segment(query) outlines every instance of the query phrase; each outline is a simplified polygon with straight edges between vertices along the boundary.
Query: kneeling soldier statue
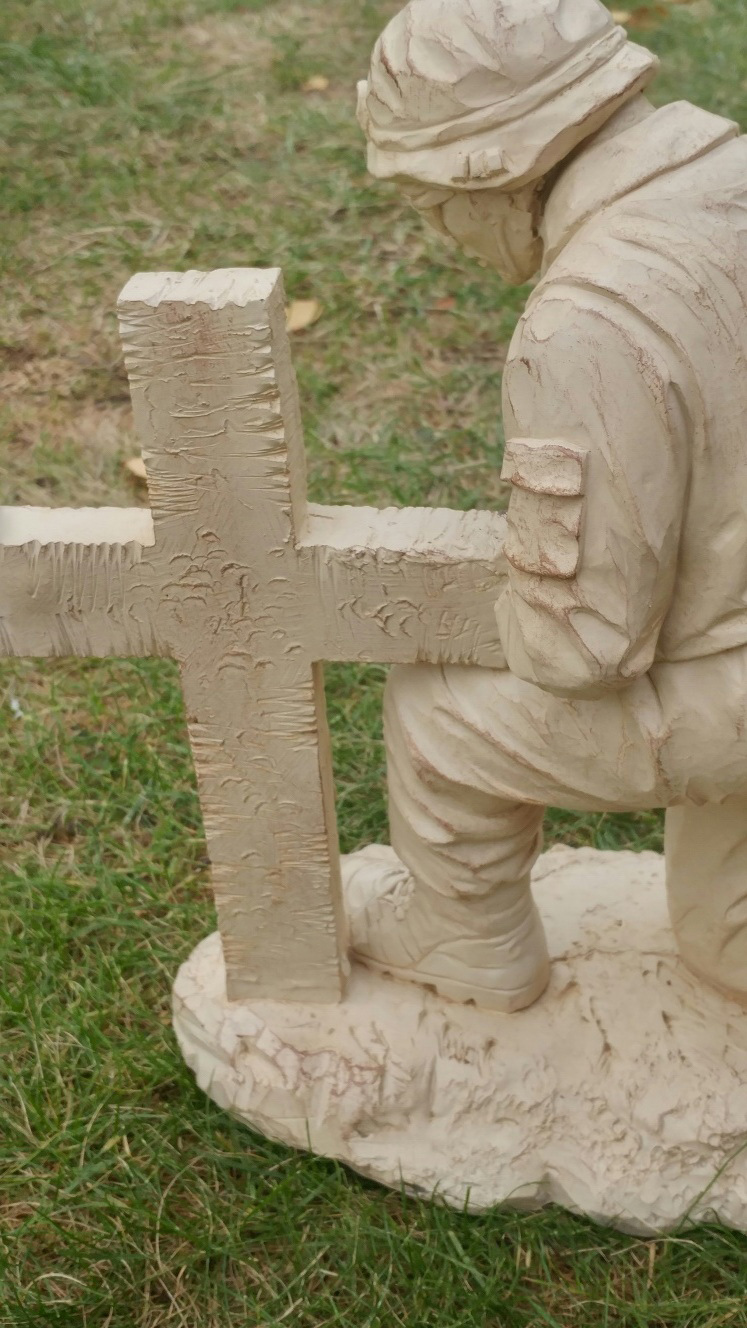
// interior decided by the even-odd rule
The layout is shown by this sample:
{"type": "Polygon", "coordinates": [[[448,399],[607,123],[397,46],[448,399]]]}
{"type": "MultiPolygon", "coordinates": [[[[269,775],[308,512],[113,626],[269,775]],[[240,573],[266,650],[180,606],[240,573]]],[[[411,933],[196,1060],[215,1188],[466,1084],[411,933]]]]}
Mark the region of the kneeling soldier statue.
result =
{"type": "Polygon", "coordinates": [[[349,864],[347,890],[354,951],[364,965],[506,1013],[529,1005],[542,994],[550,973],[543,929],[529,890],[546,805],[597,811],[667,807],[667,872],[670,912],[682,956],[692,970],[727,994],[747,998],[747,146],[733,123],[681,101],[656,110],[641,93],[657,71],[655,57],[630,42],[598,0],[413,0],[379,38],[358,100],[372,174],[395,182],[429,224],[517,284],[541,274],[512,340],[503,382],[506,445],[503,475],[512,484],[506,548],[510,583],[496,605],[507,668],[503,671],[454,666],[403,666],[390,673],[385,712],[392,850],[370,850],[349,864]]]}

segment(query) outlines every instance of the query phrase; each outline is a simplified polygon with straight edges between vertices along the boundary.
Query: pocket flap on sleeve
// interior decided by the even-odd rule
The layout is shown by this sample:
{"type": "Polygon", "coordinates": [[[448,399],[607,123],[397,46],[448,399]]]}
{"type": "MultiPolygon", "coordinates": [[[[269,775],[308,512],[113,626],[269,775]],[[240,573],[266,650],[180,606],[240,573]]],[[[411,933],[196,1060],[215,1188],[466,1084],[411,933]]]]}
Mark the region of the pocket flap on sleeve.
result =
{"type": "Polygon", "coordinates": [[[584,498],[557,497],[553,495],[538,495],[515,488],[507,512],[507,536],[504,548],[505,557],[516,569],[530,574],[566,579],[576,576],[580,553],[580,536],[584,498]]]}
{"type": "Polygon", "coordinates": [[[585,479],[588,450],[561,440],[543,439],[511,439],[506,444],[501,478],[511,483],[515,488],[527,490],[535,493],[563,497],[581,497],[585,491],[585,479]]]}

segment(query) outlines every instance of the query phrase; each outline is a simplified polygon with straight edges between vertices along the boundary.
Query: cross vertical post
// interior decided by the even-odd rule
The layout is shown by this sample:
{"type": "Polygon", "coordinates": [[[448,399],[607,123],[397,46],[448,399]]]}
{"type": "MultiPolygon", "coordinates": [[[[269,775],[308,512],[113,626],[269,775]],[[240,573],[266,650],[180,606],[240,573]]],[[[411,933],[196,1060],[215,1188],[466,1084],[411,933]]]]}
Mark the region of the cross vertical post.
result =
{"type": "Polygon", "coordinates": [[[320,665],[309,652],[311,601],[296,567],[296,546],[307,521],[304,462],[298,401],[285,330],[281,272],[229,269],[215,273],[144,274],[131,279],[119,300],[120,321],[133,402],[148,477],[159,575],[158,634],[179,664],[225,959],[229,999],[276,997],[300,1001],[339,1001],[347,965],[331,766],[320,665]]]}

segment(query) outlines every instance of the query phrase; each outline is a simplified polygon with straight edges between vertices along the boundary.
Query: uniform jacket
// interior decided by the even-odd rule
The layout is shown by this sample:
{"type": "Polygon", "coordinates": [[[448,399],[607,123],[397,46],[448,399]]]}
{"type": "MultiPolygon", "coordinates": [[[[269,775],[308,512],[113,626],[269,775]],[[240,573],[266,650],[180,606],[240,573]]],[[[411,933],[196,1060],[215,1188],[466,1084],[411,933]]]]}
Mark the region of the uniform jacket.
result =
{"type": "Polygon", "coordinates": [[[732,123],[683,102],[670,105],[608,139],[593,143],[563,171],[549,198],[544,223],[545,267],[511,343],[503,390],[507,442],[503,475],[513,484],[508,514],[509,589],[498,603],[498,617],[509,667],[519,676],[557,693],[594,695],[629,682],[659,661],[688,660],[747,645],[747,142],[732,123]]]}

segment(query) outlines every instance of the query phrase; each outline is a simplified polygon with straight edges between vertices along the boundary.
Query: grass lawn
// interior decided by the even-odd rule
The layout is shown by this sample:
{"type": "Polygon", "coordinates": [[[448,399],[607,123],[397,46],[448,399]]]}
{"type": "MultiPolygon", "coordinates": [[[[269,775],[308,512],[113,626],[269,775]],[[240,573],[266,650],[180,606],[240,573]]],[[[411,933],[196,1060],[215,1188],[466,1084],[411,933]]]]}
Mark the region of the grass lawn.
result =
{"type": "MultiPolygon", "coordinates": [[[[0,666],[0,848],[3,1051],[0,1080],[0,1324],[57,1328],[252,1328],[256,1325],[439,1328],[668,1328],[747,1324],[747,1241],[733,1232],[703,1227],[649,1243],[610,1233],[558,1211],[470,1218],[382,1191],[329,1163],[270,1145],[233,1122],[197,1092],[169,1028],[170,981],[180,961],[214,924],[198,808],[174,669],[164,662],[19,662],[0,666]]],[[[364,72],[373,37],[396,6],[387,0],[3,0],[0,16],[0,139],[5,140],[0,255],[5,302],[0,335],[0,425],[4,503],[130,505],[147,499],[122,466],[136,450],[113,312],[117,293],[131,272],[146,269],[280,264],[291,296],[321,301],[321,319],[294,339],[315,500],[501,506],[500,359],[524,298],[426,232],[390,189],[368,182],[353,112],[355,78],[364,72]],[[330,80],[322,92],[305,90],[314,74],[330,80]]],[[[633,35],[655,46],[666,62],[656,99],[688,98],[747,123],[747,5],[744,0],[664,1],[639,8],[633,35]]],[[[337,667],[327,677],[344,848],[387,836],[379,716],[383,669],[337,667]]],[[[548,818],[548,837],[603,846],[661,847],[660,817],[589,817],[556,813],[548,818]]]]}

